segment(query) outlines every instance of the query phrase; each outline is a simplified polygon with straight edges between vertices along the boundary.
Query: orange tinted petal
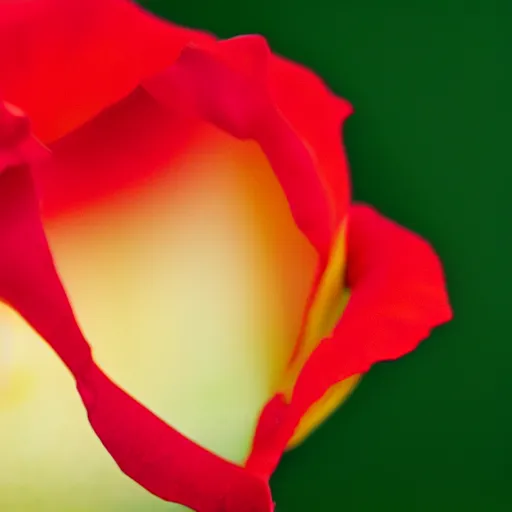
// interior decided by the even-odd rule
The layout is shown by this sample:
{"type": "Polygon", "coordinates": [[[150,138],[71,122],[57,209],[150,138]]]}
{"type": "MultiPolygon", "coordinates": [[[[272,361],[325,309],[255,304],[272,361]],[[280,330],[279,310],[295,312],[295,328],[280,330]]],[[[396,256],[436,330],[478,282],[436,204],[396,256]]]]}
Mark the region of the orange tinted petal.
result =
{"type": "Polygon", "coordinates": [[[298,227],[306,236],[317,250],[322,260],[327,259],[335,228],[333,224],[334,212],[328,187],[317,168],[315,159],[305,141],[282,114],[268,91],[268,82],[264,79],[268,74],[268,67],[272,57],[263,38],[256,36],[244,36],[205,47],[187,46],[174,66],[143,84],[147,90],[171,109],[201,117],[238,138],[255,140],[260,146],[270,162],[288,200],[292,214],[298,227]]]}

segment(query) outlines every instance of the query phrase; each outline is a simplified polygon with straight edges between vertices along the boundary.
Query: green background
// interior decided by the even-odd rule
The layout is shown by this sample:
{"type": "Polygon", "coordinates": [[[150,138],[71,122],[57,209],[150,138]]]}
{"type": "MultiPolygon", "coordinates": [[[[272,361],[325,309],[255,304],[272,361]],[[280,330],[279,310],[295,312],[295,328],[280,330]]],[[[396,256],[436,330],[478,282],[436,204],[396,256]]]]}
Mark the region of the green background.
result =
{"type": "Polygon", "coordinates": [[[300,448],[285,456],[271,483],[279,512],[320,511],[512,511],[512,416],[510,412],[512,348],[509,325],[510,285],[510,220],[508,209],[511,184],[508,150],[509,119],[507,115],[512,9],[506,1],[469,2],[446,0],[399,4],[381,0],[249,0],[198,0],[185,2],[156,0],[142,2],[145,6],[175,22],[228,37],[244,33],[262,33],[275,51],[306,65],[324,77],[334,91],[352,101],[357,113],[346,124],[345,139],[352,170],[355,198],[371,203],[388,215],[428,238],[436,247],[445,265],[456,320],[437,330],[416,352],[397,362],[378,365],[366,377],[352,398],[300,448]]]}

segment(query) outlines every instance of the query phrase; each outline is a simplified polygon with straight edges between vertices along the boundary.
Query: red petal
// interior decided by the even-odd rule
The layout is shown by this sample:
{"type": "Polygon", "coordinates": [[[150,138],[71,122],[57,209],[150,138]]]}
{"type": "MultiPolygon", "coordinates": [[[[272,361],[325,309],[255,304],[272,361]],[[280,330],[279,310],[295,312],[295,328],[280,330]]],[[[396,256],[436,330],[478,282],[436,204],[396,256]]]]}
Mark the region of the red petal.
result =
{"type": "Polygon", "coordinates": [[[165,500],[185,505],[199,512],[215,512],[222,510],[229,512],[270,512],[274,510],[267,482],[252,475],[242,468],[220,458],[191,441],[168,425],[118,387],[95,366],[87,376],[78,382],[78,389],[87,408],[90,422],[96,433],[119,466],[125,473],[155,495],[165,500]]]}
{"type": "Polygon", "coordinates": [[[323,340],[306,365],[296,384],[292,404],[299,414],[322,396],[332,385],[353,375],[366,372],[374,364],[380,361],[396,359],[415,349],[421,341],[427,337],[433,328],[451,319],[452,311],[449,303],[441,264],[433,249],[420,237],[379,214],[372,208],[361,205],[351,207],[349,218],[347,274],[347,285],[351,292],[351,297],[341,319],[330,338],[323,340]]]}
{"type": "Polygon", "coordinates": [[[33,0],[27,1],[5,0],[0,3],[0,93],[7,100],[23,109],[33,121],[35,134],[46,142],[56,139],[82,124],[111,104],[126,96],[144,79],[172,64],[185,44],[191,41],[203,41],[211,38],[207,35],[172,25],[141,10],[136,4],[126,0],[33,0]]]}
{"type": "Polygon", "coordinates": [[[37,160],[37,143],[26,130],[20,130],[20,115],[0,104],[0,132],[3,136],[0,140],[0,161],[1,165],[0,170],[0,299],[15,308],[53,348],[72,371],[78,375],[90,362],[90,349],[80,333],[65,294],[56,273],[39,216],[38,203],[31,176],[30,164],[37,160]]]}
{"type": "Polygon", "coordinates": [[[420,237],[382,216],[370,207],[356,205],[351,207],[349,217],[347,267],[347,285],[351,292],[350,300],[331,336],[323,340],[309,358],[298,378],[293,393],[291,404],[287,404],[283,396],[278,395],[269,402],[262,414],[254,442],[253,452],[246,466],[254,473],[267,476],[273,472],[301,417],[334,385],[354,375],[366,372],[377,362],[396,359],[415,349],[430,333],[431,329],[451,319],[452,313],[448,300],[442,267],[433,249],[420,237]]]}
{"type": "MultiPolygon", "coordinates": [[[[85,2],[62,0],[32,0],[28,2],[5,0],[0,5],[0,88],[4,98],[23,109],[33,121],[35,134],[46,142],[62,137],[135,89],[141,81],[161,71],[174,62],[184,46],[190,43],[207,44],[215,40],[212,36],[168,23],[153,16],[127,0],[89,0],[85,2]]],[[[348,205],[348,181],[347,162],[339,138],[340,126],[352,110],[348,103],[333,95],[315,74],[301,66],[275,55],[270,58],[251,39],[262,39],[252,35],[225,42],[220,52],[236,64],[237,72],[246,72],[255,64],[257,72],[251,74],[251,80],[264,82],[279,111],[308,148],[326,187],[338,221],[342,218],[348,205]],[[260,65],[263,60],[268,60],[264,67],[260,65]]]]}
{"type": "Polygon", "coordinates": [[[347,101],[334,95],[317,75],[303,66],[278,56],[274,56],[269,65],[269,88],[279,110],[308,147],[314,158],[316,169],[328,191],[334,213],[334,226],[338,228],[345,216],[350,202],[349,169],[347,158],[341,138],[341,131],[344,122],[353,111],[351,104],[347,101]]]}
{"type": "MultiPolygon", "coordinates": [[[[269,72],[269,62],[273,59],[264,39],[258,36],[244,36],[203,47],[187,46],[176,63],[161,74],[143,83],[148,91],[170,108],[206,119],[220,128],[241,139],[252,139],[258,142],[271,164],[289,202],[292,214],[299,228],[317,249],[322,260],[326,259],[329,251],[334,229],[335,212],[329,187],[316,166],[316,159],[306,142],[283,115],[269,92],[269,84],[266,78],[269,72]]],[[[339,168],[341,175],[345,169],[339,168]]]]}

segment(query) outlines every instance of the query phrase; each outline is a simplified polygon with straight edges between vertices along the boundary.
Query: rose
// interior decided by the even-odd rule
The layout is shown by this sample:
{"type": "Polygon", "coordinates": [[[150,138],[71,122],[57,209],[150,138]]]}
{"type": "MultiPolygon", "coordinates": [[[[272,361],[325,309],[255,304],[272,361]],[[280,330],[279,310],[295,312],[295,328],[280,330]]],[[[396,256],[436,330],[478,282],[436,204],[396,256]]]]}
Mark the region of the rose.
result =
{"type": "MultiPolygon", "coordinates": [[[[247,36],[225,41],[168,24],[121,0],[91,0],[87,3],[56,0],[0,3],[0,89],[5,101],[0,112],[0,297],[49,343],[73,375],[93,429],[121,469],[142,486],[164,500],[185,504],[199,511],[272,511],[268,480],[285,448],[296,444],[343,400],[362,374],[378,361],[398,358],[416,347],[433,327],[451,318],[440,264],[428,243],[368,207],[350,203],[347,162],[338,135],[352,107],[332,94],[311,72],[271,53],[262,37],[247,36]],[[191,316],[191,337],[149,347],[147,338],[179,333],[179,317],[163,322],[172,312],[167,301],[184,316],[191,316]],[[201,412],[209,400],[214,403],[204,416],[226,417],[226,437],[237,436],[235,451],[222,444],[222,433],[202,428],[201,412]],[[115,384],[96,364],[96,358],[125,387],[160,415],[163,409],[169,425],[115,384]],[[61,281],[95,350],[95,360],[79,328],[61,281]],[[188,361],[195,363],[176,393],[176,374],[188,361]],[[187,288],[175,283],[170,261],[185,275],[187,288]],[[23,112],[32,120],[33,132],[49,148],[50,156],[36,143],[23,112]],[[151,379],[157,362],[171,374],[151,379]],[[246,353],[245,360],[234,368],[230,356],[246,353]],[[208,267],[194,289],[197,269],[208,267]],[[201,309],[190,314],[193,301],[201,301],[201,309]],[[185,351],[202,340],[202,351],[185,351]]],[[[78,452],[56,459],[77,473],[94,467],[95,483],[102,474],[79,447],[95,451],[85,431],[68,440],[84,422],[74,412],[76,400],[66,394],[53,360],[20,352],[20,347],[38,350],[21,324],[2,310],[5,335],[14,355],[6,354],[2,415],[7,462],[21,469],[29,410],[43,408],[64,447],[78,452]],[[67,429],[70,414],[77,423],[67,429]]],[[[56,460],[33,455],[32,467],[49,472],[56,460]]],[[[45,413],[38,411],[30,419],[42,422],[45,413]]],[[[52,438],[38,432],[36,443],[52,438]]]]}

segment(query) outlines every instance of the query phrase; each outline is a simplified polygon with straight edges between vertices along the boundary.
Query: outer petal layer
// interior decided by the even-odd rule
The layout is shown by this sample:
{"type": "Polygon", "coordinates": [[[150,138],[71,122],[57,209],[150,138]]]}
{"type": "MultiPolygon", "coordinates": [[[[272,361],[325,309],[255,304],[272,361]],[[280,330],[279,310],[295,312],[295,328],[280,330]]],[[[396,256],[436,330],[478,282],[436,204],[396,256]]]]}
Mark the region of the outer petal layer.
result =
{"type": "Polygon", "coordinates": [[[125,473],[152,493],[165,500],[186,505],[200,512],[215,512],[222,510],[233,512],[269,512],[274,510],[267,482],[251,474],[241,467],[224,460],[193,442],[168,425],[112,382],[98,367],[94,366],[86,376],[78,380],[78,388],[88,412],[89,419],[96,433],[116,462],[125,473]]]}
{"type": "Polygon", "coordinates": [[[83,338],[56,272],[39,216],[37,196],[33,185],[30,167],[32,162],[37,160],[37,144],[27,130],[19,130],[15,138],[12,129],[20,123],[21,114],[0,104],[0,148],[3,164],[0,168],[0,298],[20,313],[32,326],[54,349],[74,374],[79,375],[91,362],[90,348],[83,338]]]}
{"type": "Polygon", "coordinates": [[[346,100],[334,95],[318,76],[303,66],[278,56],[274,56],[269,65],[269,89],[273,98],[282,114],[307,145],[314,159],[317,171],[326,187],[334,213],[333,217],[334,229],[338,228],[346,214],[350,199],[348,163],[341,135],[343,123],[353,112],[352,105],[346,100]]]}
{"type": "Polygon", "coordinates": [[[443,273],[440,262],[432,248],[420,237],[384,217],[368,206],[353,205],[349,213],[348,224],[346,285],[350,291],[350,298],[341,318],[331,334],[320,343],[305,364],[296,382],[290,405],[283,395],[276,395],[264,410],[255,438],[253,453],[246,464],[251,471],[264,475],[273,472],[285,447],[296,430],[301,418],[335,385],[355,375],[367,372],[373,364],[382,361],[396,359],[415,349],[420,342],[430,334],[431,329],[451,319],[452,313],[448,300],[443,273]]]}
{"type": "Polygon", "coordinates": [[[22,108],[32,120],[35,134],[46,143],[55,140],[89,120],[105,108],[132,92],[144,78],[160,71],[173,62],[187,42],[213,39],[209,35],[173,25],[146,13],[134,3],[126,0],[31,0],[27,1],[3,0],[0,4],[0,94],[8,101],[22,108]]]}
{"type": "Polygon", "coordinates": [[[306,365],[297,382],[293,399],[294,407],[302,411],[319,399],[332,385],[353,375],[366,372],[376,362],[396,359],[415,349],[421,341],[427,337],[433,328],[450,320],[452,315],[445,286],[445,280],[440,261],[431,247],[422,238],[384,217],[368,206],[353,205],[349,214],[348,244],[346,285],[351,293],[349,301],[341,319],[331,336],[321,343],[306,365]]]}

